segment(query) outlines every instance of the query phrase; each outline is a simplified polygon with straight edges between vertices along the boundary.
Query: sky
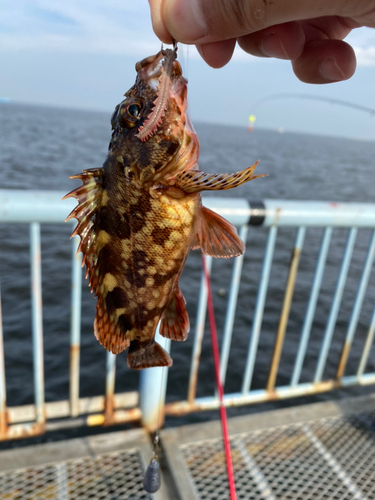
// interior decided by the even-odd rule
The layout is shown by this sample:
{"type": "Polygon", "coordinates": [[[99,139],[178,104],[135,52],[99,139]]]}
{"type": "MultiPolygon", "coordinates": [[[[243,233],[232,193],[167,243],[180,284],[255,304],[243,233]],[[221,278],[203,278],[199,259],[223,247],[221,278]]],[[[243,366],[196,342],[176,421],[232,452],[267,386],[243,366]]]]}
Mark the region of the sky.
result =
{"type": "MultiPolygon", "coordinates": [[[[0,0],[0,97],[10,98],[15,102],[91,110],[101,110],[110,113],[134,81],[135,75],[134,65],[137,61],[160,50],[160,42],[153,33],[147,0],[50,0],[0,0]]],[[[289,98],[271,99],[274,94],[305,94],[321,97],[338,99],[375,109],[375,29],[361,28],[352,32],[347,39],[356,51],[358,66],[356,73],[349,81],[326,85],[310,85],[300,82],[295,76],[288,61],[252,57],[237,48],[231,62],[222,69],[210,69],[200,58],[194,47],[180,46],[179,57],[189,82],[189,106],[193,121],[242,126],[247,127],[249,114],[256,114],[255,127],[297,132],[340,136],[364,140],[375,140],[375,115],[340,106],[306,99],[289,98]]]]}

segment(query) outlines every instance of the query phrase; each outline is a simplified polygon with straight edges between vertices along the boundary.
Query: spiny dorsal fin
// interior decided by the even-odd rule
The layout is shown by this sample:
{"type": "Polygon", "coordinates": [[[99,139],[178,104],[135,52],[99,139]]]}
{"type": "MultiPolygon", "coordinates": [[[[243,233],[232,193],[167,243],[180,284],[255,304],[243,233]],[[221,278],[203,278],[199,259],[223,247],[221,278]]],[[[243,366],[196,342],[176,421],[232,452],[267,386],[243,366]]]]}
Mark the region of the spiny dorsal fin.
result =
{"type": "Polygon", "coordinates": [[[96,222],[97,214],[103,203],[103,192],[102,183],[103,169],[91,169],[70,177],[74,179],[81,179],[83,184],[66,195],[63,199],[74,197],[78,200],[78,204],[69,215],[66,220],[76,218],[78,222],[73,232],[72,236],[79,235],[81,239],[78,251],[83,253],[83,265],[86,264],[86,276],[90,276],[89,285],[98,298],[96,309],[96,315],[94,325],[94,332],[95,336],[101,345],[114,354],[118,354],[124,350],[129,346],[129,341],[126,337],[126,332],[122,331],[120,325],[109,317],[105,302],[101,293],[99,293],[99,285],[100,285],[98,273],[94,272],[97,256],[106,243],[106,235],[97,231],[95,226],[96,222]]]}
{"type": "Polygon", "coordinates": [[[89,272],[94,264],[93,260],[94,248],[98,245],[97,236],[95,230],[96,214],[102,203],[102,197],[103,193],[102,184],[103,169],[92,169],[84,170],[82,173],[69,177],[73,179],[81,179],[83,183],[79,188],[74,189],[65,196],[62,200],[72,197],[77,198],[78,204],[67,217],[66,221],[76,217],[78,222],[71,236],[80,235],[81,241],[77,252],[83,252],[83,265],[86,265],[86,278],[90,273],[90,284],[91,288],[95,288],[94,278],[95,273],[89,272]]]}
{"type": "Polygon", "coordinates": [[[218,258],[229,258],[241,255],[245,250],[245,245],[238,235],[235,227],[225,219],[208,208],[202,206],[201,209],[200,228],[195,238],[196,248],[199,240],[202,252],[207,255],[218,258]]]}
{"type": "Polygon", "coordinates": [[[187,171],[178,175],[176,178],[175,186],[188,193],[198,192],[212,190],[225,190],[235,188],[251,180],[267,175],[268,174],[252,175],[259,161],[258,160],[255,164],[242,171],[231,174],[211,174],[199,171],[187,171]]]}

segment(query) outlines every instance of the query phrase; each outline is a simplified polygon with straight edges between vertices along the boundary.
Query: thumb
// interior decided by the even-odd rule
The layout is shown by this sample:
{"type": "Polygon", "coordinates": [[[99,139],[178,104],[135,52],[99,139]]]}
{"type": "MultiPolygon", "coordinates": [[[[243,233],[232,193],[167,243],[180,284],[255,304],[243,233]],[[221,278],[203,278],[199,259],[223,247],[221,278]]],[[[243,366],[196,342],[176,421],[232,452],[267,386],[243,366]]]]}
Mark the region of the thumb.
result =
{"type": "Polygon", "coordinates": [[[335,2],[328,2],[324,0],[284,0],[280,1],[262,0],[162,0],[161,13],[166,29],[175,40],[185,43],[205,43],[236,38],[258,31],[273,25],[291,21],[331,15],[335,2]]]}

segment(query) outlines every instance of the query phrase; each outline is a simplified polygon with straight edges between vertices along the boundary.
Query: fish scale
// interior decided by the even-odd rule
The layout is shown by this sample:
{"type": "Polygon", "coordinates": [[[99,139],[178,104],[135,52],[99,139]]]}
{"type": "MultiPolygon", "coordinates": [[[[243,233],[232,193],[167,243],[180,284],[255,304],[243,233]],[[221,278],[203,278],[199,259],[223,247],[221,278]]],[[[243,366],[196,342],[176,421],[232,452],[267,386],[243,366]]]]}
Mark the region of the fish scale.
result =
{"type": "Polygon", "coordinates": [[[83,180],[83,185],[70,192],[66,197],[75,197],[79,203],[67,218],[77,218],[78,223],[73,233],[81,237],[80,247],[89,277],[89,283],[97,298],[94,333],[99,342],[112,353],[118,354],[128,348],[127,362],[131,369],[140,369],[155,366],[171,366],[172,360],[169,355],[154,339],[158,322],[160,335],[180,342],[187,338],[190,326],[184,298],[179,288],[179,279],[190,250],[199,248],[207,255],[226,258],[240,255],[245,248],[234,227],[219,215],[202,206],[200,193],[205,190],[231,189],[262,175],[254,175],[255,164],[241,172],[230,174],[209,174],[198,171],[199,141],[187,113],[187,84],[176,56],[176,50],[166,49],[136,64],[137,77],[135,84],[125,95],[125,99],[117,106],[111,118],[112,132],[108,155],[101,169],[86,170],[72,178],[83,180]]]}

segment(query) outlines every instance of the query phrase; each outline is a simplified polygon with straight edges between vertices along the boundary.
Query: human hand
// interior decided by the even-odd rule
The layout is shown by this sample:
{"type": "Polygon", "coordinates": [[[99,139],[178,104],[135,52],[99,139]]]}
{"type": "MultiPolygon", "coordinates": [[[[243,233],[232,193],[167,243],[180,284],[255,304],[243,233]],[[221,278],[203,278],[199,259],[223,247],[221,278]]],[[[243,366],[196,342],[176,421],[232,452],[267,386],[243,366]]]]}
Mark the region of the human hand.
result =
{"type": "Polygon", "coordinates": [[[352,29],[365,26],[375,27],[375,0],[149,0],[154,31],[164,43],[172,43],[172,38],[183,43],[195,44],[203,59],[212,67],[219,68],[227,64],[231,59],[236,43],[246,52],[255,56],[268,57],[291,60],[294,72],[302,82],[320,84],[340,81],[348,79],[354,74],[356,67],[356,60],[354,51],[350,45],[343,41],[352,29]]]}

